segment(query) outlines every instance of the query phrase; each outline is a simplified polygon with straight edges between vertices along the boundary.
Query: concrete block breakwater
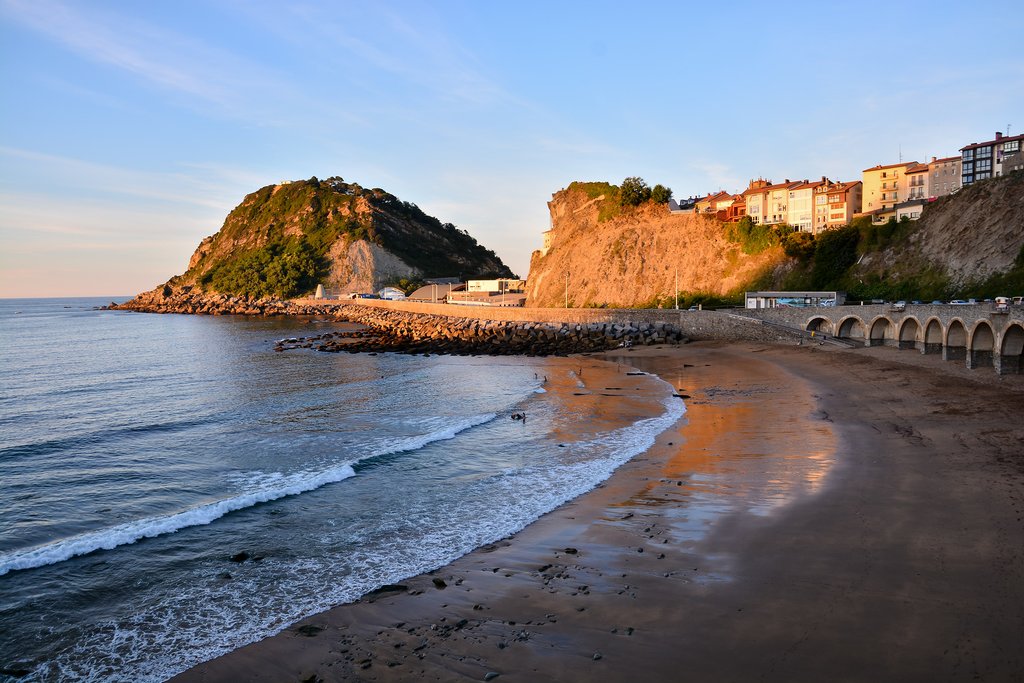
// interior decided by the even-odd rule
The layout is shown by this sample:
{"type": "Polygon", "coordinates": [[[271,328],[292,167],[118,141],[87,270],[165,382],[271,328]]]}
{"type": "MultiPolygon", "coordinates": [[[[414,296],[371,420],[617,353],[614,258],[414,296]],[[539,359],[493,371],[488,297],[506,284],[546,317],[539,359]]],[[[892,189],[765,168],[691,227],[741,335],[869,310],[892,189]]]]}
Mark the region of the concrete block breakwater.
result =
{"type": "Polygon", "coordinates": [[[538,355],[563,354],[602,350],[622,345],[647,345],[688,341],[675,326],[664,323],[563,323],[485,320],[476,318],[406,312],[353,305],[341,305],[335,312],[336,317],[365,325],[376,334],[360,339],[322,339],[315,347],[322,351],[387,351],[503,355],[515,354],[538,355]]]}

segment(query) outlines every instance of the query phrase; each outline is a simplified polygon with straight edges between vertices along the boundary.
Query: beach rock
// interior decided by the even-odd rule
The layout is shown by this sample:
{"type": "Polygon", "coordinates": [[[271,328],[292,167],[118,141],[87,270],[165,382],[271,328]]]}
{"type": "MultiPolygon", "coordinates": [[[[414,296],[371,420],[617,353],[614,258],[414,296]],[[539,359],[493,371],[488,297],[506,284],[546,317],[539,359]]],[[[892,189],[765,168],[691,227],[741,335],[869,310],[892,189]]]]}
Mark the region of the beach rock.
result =
{"type": "Polygon", "coordinates": [[[567,554],[577,554],[578,550],[576,548],[572,547],[568,547],[563,550],[567,554]]]}
{"type": "Polygon", "coordinates": [[[230,561],[237,563],[242,563],[250,559],[252,557],[248,552],[242,551],[230,557],[230,561]]]}
{"type": "Polygon", "coordinates": [[[447,587],[447,583],[442,579],[438,577],[432,579],[433,584],[439,589],[443,589],[447,587]]]}
{"type": "Polygon", "coordinates": [[[500,674],[492,671],[493,672],[488,672],[483,678],[484,681],[489,681],[493,680],[498,677],[499,677],[500,674]]]}
{"type": "Polygon", "coordinates": [[[314,637],[324,630],[324,627],[311,624],[308,624],[297,627],[294,631],[298,634],[307,637],[314,637]]]}

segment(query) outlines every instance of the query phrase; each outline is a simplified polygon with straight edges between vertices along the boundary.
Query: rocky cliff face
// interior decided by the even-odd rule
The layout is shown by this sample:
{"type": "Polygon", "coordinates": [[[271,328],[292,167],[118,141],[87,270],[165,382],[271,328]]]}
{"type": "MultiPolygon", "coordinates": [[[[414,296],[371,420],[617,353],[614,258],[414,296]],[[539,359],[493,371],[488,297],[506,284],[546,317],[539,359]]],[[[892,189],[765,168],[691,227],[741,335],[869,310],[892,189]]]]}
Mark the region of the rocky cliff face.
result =
{"type": "Polygon", "coordinates": [[[952,195],[941,198],[927,206],[912,232],[904,242],[881,251],[866,254],[854,270],[860,275],[885,272],[890,277],[910,277],[926,269],[932,269],[944,275],[954,287],[961,287],[1010,270],[1024,247],[1024,173],[1018,173],[973,184],[952,195]]]}
{"type": "Polygon", "coordinates": [[[466,277],[512,277],[512,273],[493,252],[479,245],[469,234],[422,212],[419,208],[380,189],[366,189],[337,177],[321,181],[314,179],[267,186],[247,196],[227,217],[220,231],[204,239],[190,258],[188,270],[166,283],[175,291],[187,286],[201,291],[257,297],[292,297],[311,292],[318,284],[344,292],[369,292],[399,278],[459,276],[466,277]]]}
{"type": "Polygon", "coordinates": [[[587,191],[587,184],[575,184],[556,193],[548,204],[551,216],[550,246],[546,254],[539,250],[533,254],[527,288],[527,306],[565,306],[567,273],[569,306],[634,306],[648,303],[656,298],[674,295],[678,275],[678,290],[684,292],[724,295],[742,289],[764,269],[778,263],[784,258],[781,248],[773,248],[756,255],[743,254],[738,244],[727,241],[720,222],[700,216],[670,213],[666,205],[647,203],[635,208],[624,208],[607,218],[606,196],[587,191]]]}

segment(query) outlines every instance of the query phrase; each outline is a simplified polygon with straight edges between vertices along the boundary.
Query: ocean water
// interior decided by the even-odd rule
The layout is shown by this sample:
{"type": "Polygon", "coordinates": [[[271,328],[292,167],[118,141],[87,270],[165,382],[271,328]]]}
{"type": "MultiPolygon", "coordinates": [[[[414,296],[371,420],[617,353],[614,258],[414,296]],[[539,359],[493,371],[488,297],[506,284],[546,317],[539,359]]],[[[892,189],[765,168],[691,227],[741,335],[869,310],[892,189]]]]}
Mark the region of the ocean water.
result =
{"type": "Polygon", "coordinates": [[[652,376],[626,375],[623,368],[587,360],[273,352],[274,340],[345,328],[341,323],[320,320],[158,315],[96,310],[106,299],[0,300],[0,679],[39,681],[159,681],[205,660],[279,631],[299,619],[358,597],[375,588],[440,566],[483,544],[505,537],[607,478],[616,467],[647,448],[685,409],[668,384],[652,376]],[[641,416],[621,422],[590,418],[617,414],[641,416]],[[611,382],[622,389],[617,397],[602,395],[611,382]],[[508,419],[512,412],[526,412],[526,424],[508,419]]]}

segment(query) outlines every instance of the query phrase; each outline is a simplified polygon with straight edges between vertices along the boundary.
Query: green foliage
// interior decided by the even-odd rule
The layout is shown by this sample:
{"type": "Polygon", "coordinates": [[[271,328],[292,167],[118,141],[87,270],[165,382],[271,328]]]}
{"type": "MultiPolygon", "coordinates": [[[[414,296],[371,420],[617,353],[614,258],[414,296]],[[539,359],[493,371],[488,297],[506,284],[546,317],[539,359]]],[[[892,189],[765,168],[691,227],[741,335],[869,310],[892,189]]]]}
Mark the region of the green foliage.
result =
{"type": "Polygon", "coordinates": [[[650,199],[654,202],[660,204],[667,204],[671,198],[673,194],[671,189],[660,184],[656,184],[651,191],[650,199]]]}
{"type": "Polygon", "coordinates": [[[652,192],[644,180],[639,177],[627,177],[621,184],[619,197],[620,205],[625,206],[638,206],[651,198],[652,192]]]}
{"type": "Polygon", "coordinates": [[[782,246],[787,257],[794,258],[803,263],[807,263],[814,256],[816,245],[814,236],[810,233],[798,231],[793,231],[782,236],[782,246]]]}
{"type": "Polygon", "coordinates": [[[754,224],[749,216],[745,216],[737,222],[727,224],[725,228],[725,235],[728,240],[740,245],[743,253],[753,255],[758,254],[772,247],[780,245],[783,240],[783,236],[793,231],[789,226],[775,226],[754,224]]]}
{"type": "Polygon", "coordinates": [[[408,296],[425,284],[423,278],[394,277],[384,282],[384,286],[390,286],[398,289],[408,296]]]}
{"type": "Polygon", "coordinates": [[[850,225],[857,228],[861,236],[858,251],[861,255],[873,251],[880,251],[896,244],[903,242],[916,229],[916,225],[908,219],[899,221],[892,219],[883,224],[874,225],[869,217],[861,217],[854,220],[850,225]]]}
{"type": "Polygon", "coordinates": [[[857,247],[860,237],[860,232],[852,226],[825,231],[817,237],[813,262],[810,274],[810,283],[812,288],[819,289],[828,289],[834,287],[846,272],[857,260],[857,247]]]}
{"type": "MultiPolygon", "coordinates": [[[[695,292],[679,291],[678,295],[679,309],[684,311],[692,306],[700,306],[705,310],[743,306],[743,292],[722,295],[706,292],[695,292]]],[[[666,295],[658,295],[649,300],[636,305],[635,308],[646,309],[674,309],[676,304],[676,298],[674,294],[670,293],[666,295]]]]}
{"type": "Polygon", "coordinates": [[[275,242],[225,261],[212,269],[203,277],[203,284],[208,284],[216,291],[258,297],[274,297],[289,298],[311,291],[315,286],[318,278],[325,265],[322,260],[305,241],[290,240],[285,242],[275,242]]]}
{"type": "Polygon", "coordinates": [[[606,182],[584,182],[574,181],[568,186],[568,190],[582,191],[591,199],[596,199],[602,195],[607,199],[613,199],[617,200],[619,192],[619,187],[606,182]]]}

